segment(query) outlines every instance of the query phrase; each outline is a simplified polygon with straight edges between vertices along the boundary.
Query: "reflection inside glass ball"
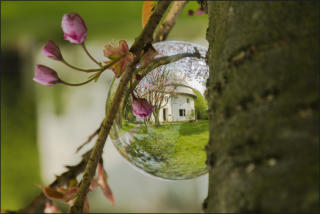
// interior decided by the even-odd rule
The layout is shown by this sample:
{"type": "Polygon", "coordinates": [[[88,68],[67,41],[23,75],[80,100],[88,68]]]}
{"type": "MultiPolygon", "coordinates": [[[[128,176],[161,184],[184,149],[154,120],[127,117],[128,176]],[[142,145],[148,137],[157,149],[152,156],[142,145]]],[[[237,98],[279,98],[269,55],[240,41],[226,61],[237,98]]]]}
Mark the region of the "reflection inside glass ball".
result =
{"type": "MultiPolygon", "coordinates": [[[[176,62],[161,66],[150,72],[141,79],[134,90],[134,97],[144,99],[153,106],[151,115],[143,119],[134,115],[132,111],[132,103],[134,98],[132,96],[128,96],[121,105],[117,116],[114,122],[110,135],[111,140],[122,156],[137,168],[147,173],[161,178],[174,180],[194,178],[207,173],[205,146],[208,142],[209,134],[207,108],[207,103],[204,97],[205,87],[206,81],[208,77],[208,67],[203,58],[186,57],[176,62]]],[[[153,47],[157,50],[158,54],[155,58],[189,52],[192,53],[197,49],[200,53],[202,57],[205,57],[207,48],[194,43],[178,41],[166,41],[153,44],[153,47]]],[[[113,82],[110,90],[108,101],[109,103],[114,93],[119,81],[118,79],[113,82]]]]}

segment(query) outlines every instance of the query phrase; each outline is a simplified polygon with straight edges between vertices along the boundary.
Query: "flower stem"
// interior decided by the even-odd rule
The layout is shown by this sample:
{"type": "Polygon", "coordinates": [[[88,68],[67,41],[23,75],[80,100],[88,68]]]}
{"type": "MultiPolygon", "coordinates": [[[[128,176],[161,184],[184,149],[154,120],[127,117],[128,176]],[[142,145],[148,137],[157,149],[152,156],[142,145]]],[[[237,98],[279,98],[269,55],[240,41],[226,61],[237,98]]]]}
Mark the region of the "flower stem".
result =
{"type": "Polygon", "coordinates": [[[60,79],[60,83],[65,84],[63,85],[74,86],[79,86],[84,85],[90,82],[95,79],[95,76],[93,77],[88,80],[84,82],[78,83],[71,83],[64,81],[60,79]]]}
{"type": "Polygon", "coordinates": [[[89,73],[92,72],[96,72],[100,70],[101,70],[101,68],[95,69],[82,69],[74,66],[70,64],[63,59],[60,61],[65,64],[67,66],[73,69],[80,71],[89,73]]]}
{"type": "Polygon", "coordinates": [[[125,55],[122,55],[118,58],[105,65],[102,67],[101,68],[102,72],[103,71],[108,68],[110,67],[121,60],[121,59],[125,57],[127,55],[123,54],[125,55]]]}
{"type": "MultiPolygon", "coordinates": [[[[108,68],[116,63],[122,59],[125,55],[121,56],[119,58],[112,61],[108,64],[105,65],[99,69],[96,69],[86,70],[86,72],[96,72],[96,73],[92,75],[92,77],[88,80],[84,82],[80,83],[70,83],[60,79],[60,83],[70,86],[79,86],[84,85],[92,81],[93,80],[98,78],[104,70],[108,69],[108,68]]],[[[68,64],[63,60],[62,62],[66,64],[68,64]]]]}
{"type": "Polygon", "coordinates": [[[86,53],[93,62],[94,62],[101,67],[102,67],[101,63],[100,63],[96,60],[94,58],[88,51],[86,47],[84,41],[81,45],[86,53]]]}

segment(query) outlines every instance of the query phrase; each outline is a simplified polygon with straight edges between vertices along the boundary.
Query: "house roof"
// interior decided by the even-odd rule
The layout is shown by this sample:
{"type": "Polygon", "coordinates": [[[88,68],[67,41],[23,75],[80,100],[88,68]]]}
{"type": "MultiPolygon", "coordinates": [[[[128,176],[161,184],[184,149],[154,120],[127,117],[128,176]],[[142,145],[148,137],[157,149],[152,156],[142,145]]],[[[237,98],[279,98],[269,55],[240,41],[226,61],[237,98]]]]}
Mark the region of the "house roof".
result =
{"type": "Polygon", "coordinates": [[[192,96],[196,98],[197,96],[192,90],[191,88],[180,86],[178,86],[177,88],[176,86],[175,93],[179,94],[183,94],[192,96]]]}
{"type": "Polygon", "coordinates": [[[193,92],[192,88],[188,82],[186,80],[184,76],[183,72],[180,71],[170,72],[170,79],[168,82],[170,88],[174,88],[172,87],[176,88],[174,89],[175,93],[180,94],[188,95],[193,97],[196,98],[197,98],[197,95],[193,92]],[[176,86],[173,86],[174,85],[176,86]]]}

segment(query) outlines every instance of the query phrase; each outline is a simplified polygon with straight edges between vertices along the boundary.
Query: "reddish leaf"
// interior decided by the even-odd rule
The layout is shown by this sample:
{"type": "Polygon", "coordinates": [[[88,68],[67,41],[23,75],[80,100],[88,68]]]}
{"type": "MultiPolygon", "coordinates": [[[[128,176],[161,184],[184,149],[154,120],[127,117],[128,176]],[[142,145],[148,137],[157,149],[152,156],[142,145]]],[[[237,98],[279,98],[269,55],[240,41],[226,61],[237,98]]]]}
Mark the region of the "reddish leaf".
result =
{"type": "Polygon", "coordinates": [[[76,194],[79,188],[76,186],[74,187],[70,187],[67,189],[62,188],[58,187],[57,190],[58,191],[62,193],[63,195],[64,193],[64,201],[68,201],[72,199],[76,196],[76,194]]]}
{"type": "Polygon", "coordinates": [[[78,190],[78,187],[70,187],[67,189],[62,188],[58,187],[56,188],[58,189],[54,189],[49,186],[37,186],[42,189],[43,193],[47,196],[46,197],[52,200],[58,200],[66,202],[74,198],[78,190]]]}
{"type": "Polygon", "coordinates": [[[63,194],[60,192],[59,192],[56,190],[48,186],[43,186],[45,187],[42,187],[43,192],[49,199],[54,200],[64,200],[64,194],[63,194]]]}
{"type": "Polygon", "coordinates": [[[114,199],[113,194],[107,182],[107,174],[103,167],[103,166],[100,162],[98,165],[98,180],[97,180],[99,185],[102,190],[105,197],[111,201],[112,205],[114,205],[114,199]]]}
{"type": "Polygon", "coordinates": [[[99,186],[97,180],[98,179],[92,179],[91,183],[89,187],[89,191],[93,191],[94,189],[95,188],[99,186]]]}
{"type": "Polygon", "coordinates": [[[115,46],[114,48],[113,46],[109,44],[105,45],[104,54],[106,57],[112,60],[118,59],[120,57],[129,53],[129,49],[126,41],[125,40],[121,40],[120,42],[119,40],[119,46],[117,47],[115,46]]]}
{"type": "Polygon", "coordinates": [[[90,209],[88,197],[86,197],[84,202],[84,206],[83,211],[85,213],[90,213],[90,209]]]}

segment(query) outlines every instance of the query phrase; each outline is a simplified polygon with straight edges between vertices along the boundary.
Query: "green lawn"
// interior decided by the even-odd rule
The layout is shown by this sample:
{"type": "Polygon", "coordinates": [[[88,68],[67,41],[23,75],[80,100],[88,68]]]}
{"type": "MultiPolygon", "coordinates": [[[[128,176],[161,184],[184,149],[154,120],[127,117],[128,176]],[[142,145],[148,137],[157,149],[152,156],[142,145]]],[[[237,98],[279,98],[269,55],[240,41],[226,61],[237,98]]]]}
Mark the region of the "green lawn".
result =
{"type": "Polygon", "coordinates": [[[120,131],[123,132],[124,132],[128,131],[137,126],[137,124],[130,122],[126,120],[122,120],[122,126],[120,131]]]}
{"type": "Polygon", "coordinates": [[[208,129],[208,120],[201,120],[203,121],[191,122],[182,122],[162,125],[159,127],[150,126],[146,128],[144,124],[134,138],[135,140],[127,148],[127,152],[130,158],[137,166],[154,175],[166,178],[179,179],[191,178],[206,173],[206,166],[205,164],[206,156],[204,148],[208,141],[209,136],[208,129]]]}

